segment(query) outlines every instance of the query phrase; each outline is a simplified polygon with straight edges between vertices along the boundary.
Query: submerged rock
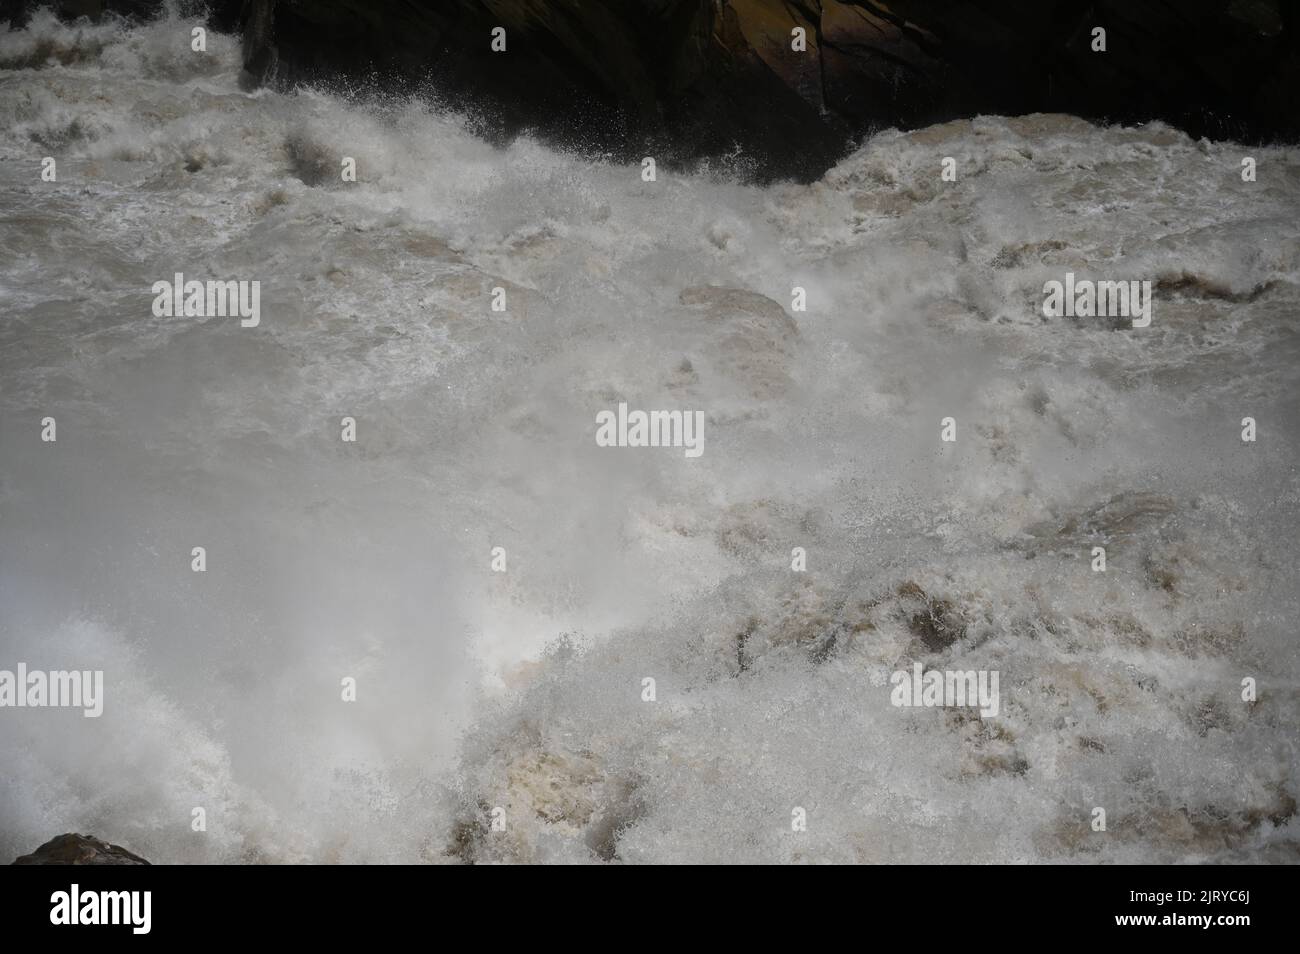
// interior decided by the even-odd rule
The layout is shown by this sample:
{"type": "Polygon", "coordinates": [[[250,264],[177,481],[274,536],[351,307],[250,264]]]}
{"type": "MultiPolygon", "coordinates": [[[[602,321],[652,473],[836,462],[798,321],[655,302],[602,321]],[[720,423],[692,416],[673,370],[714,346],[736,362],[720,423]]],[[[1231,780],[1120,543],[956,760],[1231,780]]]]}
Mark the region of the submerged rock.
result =
{"type": "Polygon", "coordinates": [[[707,342],[705,353],[720,372],[754,397],[767,398],[781,395],[790,387],[789,365],[799,333],[797,325],[780,304],[767,297],[747,290],[717,286],[692,286],[681,291],[679,300],[697,321],[702,339],[707,342]]]}
{"type": "Polygon", "coordinates": [[[111,844],[95,837],[72,833],[67,833],[49,840],[31,853],[17,858],[12,865],[150,865],[148,861],[120,846],[111,844]]]}

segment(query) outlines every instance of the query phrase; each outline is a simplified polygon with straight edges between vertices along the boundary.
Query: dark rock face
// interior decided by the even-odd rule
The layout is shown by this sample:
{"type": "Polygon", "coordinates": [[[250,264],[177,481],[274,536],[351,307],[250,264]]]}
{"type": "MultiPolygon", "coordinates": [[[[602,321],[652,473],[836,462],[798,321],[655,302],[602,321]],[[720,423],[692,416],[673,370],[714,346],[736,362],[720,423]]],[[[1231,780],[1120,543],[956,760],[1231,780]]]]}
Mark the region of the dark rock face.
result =
{"type": "MultiPolygon", "coordinates": [[[[882,126],[914,127],[982,113],[1066,112],[1097,120],[1137,122],[1161,118],[1197,136],[1259,141],[1300,139],[1300,5],[1290,0],[818,0],[366,0],[211,0],[213,25],[242,30],[250,83],[347,82],[426,89],[449,103],[474,110],[486,135],[503,139],[528,128],[554,140],[630,160],[649,153],[669,164],[744,154],[760,177],[813,178],[843,154],[852,137],[882,126]],[[507,29],[507,52],[491,51],[491,30],[507,29]],[[806,31],[806,52],[791,50],[795,27],[806,31]],[[1095,27],[1106,29],[1106,52],[1092,50],[1095,27]]],[[[139,11],[149,0],[62,0],[68,12],[139,11]]],[[[0,10],[11,16],[33,5],[22,0],[0,0],[0,10]]]]}
{"type": "Polygon", "coordinates": [[[39,8],[47,7],[53,10],[63,19],[74,19],[80,17],[98,18],[109,12],[128,17],[147,18],[155,15],[162,7],[160,0],[0,0],[0,20],[6,20],[17,26],[25,23],[30,14],[39,8]]]}
{"type": "Polygon", "coordinates": [[[12,865],[150,865],[148,861],[120,847],[90,836],[69,833],[58,836],[43,844],[33,852],[15,859],[12,865]]]}
{"type": "Polygon", "coordinates": [[[744,152],[763,176],[815,177],[842,154],[851,137],[881,125],[908,128],[980,113],[1066,112],[1100,120],[1134,122],[1162,118],[1194,134],[1250,141],[1300,136],[1300,6],[1285,0],[806,0],[372,0],[364,5],[328,0],[246,0],[245,17],[270,28],[247,36],[246,57],[258,79],[282,82],[342,74],[424,80],[453,102],[481,105],[486,133],[507,136],[530,126],[548,136],[632,159],[647,151],[672,163],[744,152]],[[495,25],[507,30],[507,53],[492,53],[489,38],[495,25]],[[1106,52],[1093,51],[1093,28],[1106,29],[1106,52]],[[806,32],[806,52],[790,49],[795,27],[806,32]]]}

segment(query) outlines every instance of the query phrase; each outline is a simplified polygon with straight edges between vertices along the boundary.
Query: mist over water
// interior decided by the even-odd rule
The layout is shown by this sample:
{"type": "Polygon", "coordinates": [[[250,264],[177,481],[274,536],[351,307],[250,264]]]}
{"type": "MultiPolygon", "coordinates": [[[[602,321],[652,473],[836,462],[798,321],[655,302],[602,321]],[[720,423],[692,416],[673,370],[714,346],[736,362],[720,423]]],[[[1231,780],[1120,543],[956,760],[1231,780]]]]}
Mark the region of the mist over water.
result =
{"type": "Polygon", "coordinates": [[[207,55],[190,53],[188,20],[70,26],[43,15],[0,39],[0,668],[104,669],[104,716],[48,708],[0,711],[0,856],[15,856],[66,830],[93,832],[156,861],[1104,861],[1297,860],[1297,405],[1300,340],[1300,153],[1193,140],[1168,127],[1102,128],[1066,116],[988,117],[871,138],[813,185],[750,186],[721,172],[641,180],[640,169],[569,155],[525,138],[498,150],[473,137],[466,118],[417,101],[239,90],[237,39],[209,33],[207,55]],[[1068,273],[1103,280],[1151,280],[1157,291],[1151,327],[1042,317],[1043,285],[1068,273]],[[892,707],[888,675],[913,664],[1001,672],[1002,713],[892,707]],[[595,414],[618,405],[705,412],[704,453],[596,446],[595,414]],[[152,284],[174,277],[261,281],[261,319],[154,317],[152,284]],[[359,182],[340,182],[340,157],[355,156],[359,182]],[[58,181],[40,181],[41,157],[57,157],[58,181]],[[506,808],[507,831],[486,829],[491,807],[506,808]],[[957,159],[958,182],[939,180],[941,157],[957,159]],[[790,572],[792,547],[807,549],[807,573],[790,572]],[[41,442],[42,417],[57,418],[58,442],[41,442]],[[208,571],[190,572],[192,547],[206,547],[208,571]],[[190,831],[192,807],[206,807],[208,832],[190,831]],[[340,441],[342,417],[357,419],[357,443],[340,441]],[[357,678],[357,702],[340,701],[342,677],[357,678]],[[1107,833],[1088,827],[1095,806],[1107,808],[1107,833]],[[793,807],[807,810],[808,831],[790,832],[793,807]],[[807,289],[808,311],[791,311],[792,287],[807,289]],[[1245,155],[1258,160],[1258,182],[1239,177],[1245,155]],[[1259,682],[1257,703],[1240,700],[1245,676],[1259,682]],[[506,548],[508,572],[490,571],[495,546],[506,548]],[[1245,416],[1258,420],[1258,441],[1240,440],[1245,416]],[[1091,572],[1091,547],[1101,545],[1109,568],[1091,572]],[[958,441],[938,440],[951,415],[958,441]]]}

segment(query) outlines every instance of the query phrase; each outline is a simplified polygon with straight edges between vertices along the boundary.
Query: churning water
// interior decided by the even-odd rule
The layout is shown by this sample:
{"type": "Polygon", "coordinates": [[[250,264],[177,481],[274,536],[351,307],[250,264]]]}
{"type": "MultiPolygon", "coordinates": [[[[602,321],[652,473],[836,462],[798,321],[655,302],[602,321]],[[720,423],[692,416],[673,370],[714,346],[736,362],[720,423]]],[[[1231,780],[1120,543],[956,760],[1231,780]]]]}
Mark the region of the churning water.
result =
{"type": "Polygon", "coordinates": [[[475,139],[463,117],[417,101],[239,90],[237,40],[209,34],[207,55],[191,53],[187,20],[70,26],[43,15],[0,42],[0,668],[103,669],[105,713],[15,708],[0,712],[0,855],[14,856],[65,830],[89,831],[160,861],[766,861],[1298,860],[1297,530],[1300,526],[1300,153],[1193,141],[1169,127],[1100,128],[1070,117],[982,118],[871,138],[813,185],[750,186],[721,171],[683,175],[579,158],[524,138],[501,150],[475,139]],[[1154,283],[1152,325],[1042,315],[1044,283],[1065,276],[1154,283]],[[619,405],[704,412],[704,453],[596,446],[596,414],[619,405]],[[912,666],[1000,672],[1001,712],[892,706],[889,675],[912,666]],[[262,320],[154,316],[152,284],[185,278],[259,280],[262,320]],[[340,181],[341,156],[356,158],[358,182],[340,181]],[[956,159],[957,182],[940,180],[941,157],[956,159]],[[57,181],[41,181],[44,156],[57,159],[57,181]],[[1258,181],[1242,182],[1244,156],[1257,160],[1258,181]],[[206,548],[207,572],[190,570],[195,546],[206,548]]]}

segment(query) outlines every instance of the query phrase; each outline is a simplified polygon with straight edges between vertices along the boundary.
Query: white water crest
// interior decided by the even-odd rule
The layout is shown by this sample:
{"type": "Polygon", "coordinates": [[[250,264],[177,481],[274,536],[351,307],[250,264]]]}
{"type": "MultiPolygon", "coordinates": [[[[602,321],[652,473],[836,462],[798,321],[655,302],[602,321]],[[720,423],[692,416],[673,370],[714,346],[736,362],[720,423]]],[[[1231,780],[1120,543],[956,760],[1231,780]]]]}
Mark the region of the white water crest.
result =
{"type": "Polygon", "coordinates": [[[497,149],[473,137],[467,118],[418,100],[240,89],[238,40],[209,32],[207,54],[190,52],[190,20],[67,25],[46,14],[0,36],[0,668],[104,670],[104,711],[0,709],[0,861],[68,830],[93,833],[160,862],[289,861],[1294,861],[1300,859],[1296,538],[1300,523],[1300,152],[1195,141],[1164,125],[1107,129],[1065,116],[984,117],[871,137],[813,185],[750,186],[719,169],[642,181],[639,167],[584,158],[523,138],[497,149]],[[1154,283],[1153,323],[1139,330],[1105,319],[1042,317],[1043,286],[1065,277],[1154,283]],[[1001,711],[891,706],[889,676],[920,661],[927,668],[1000,672],[1001,711]],[[619,406],[704,412],[707,450],[596,446],[596,413],[619,406]],[[178,273],[195,279],[260,281],[260,325],[228,317],[154,317],[151,286],[178,273]],[[1242,157],[1258,160],[1258,182],[1240,180],[1242,157]],[[358,182],[340,180],[341,157],[355,157],[358,182]],[[940,181],[942,157],[957,159],[957,182],[940,181]],[[44,156],[57,158],[57,182],[40,180],[44,156]],[[1241,441],[1242,418],[1257,419],[1258,441],[1241,441]],[[807,550],[807,572],[791,572],[792,548],[807,550]],[[192,808],[206,808],[207,832],[190,830],[192,808]],[[1093,546],[1106,547],[1107,572],[1091,570],[1093,546]],[[206,548],[207,572],[191,572],[193,547],[206,548]],[[508,571],[492,572],[491,548],[505,548],[508,571]],[[956,443],[939,441],[944,417],[956,419],[956,443]],[[346,416],[357,419],[357,442],[339,440],[346,416]],[[44,417],[57,419],[57,442],[40,440],[44,417]],[[791,310],[793,287],[807,289],[807,311],[791,310]]]}

